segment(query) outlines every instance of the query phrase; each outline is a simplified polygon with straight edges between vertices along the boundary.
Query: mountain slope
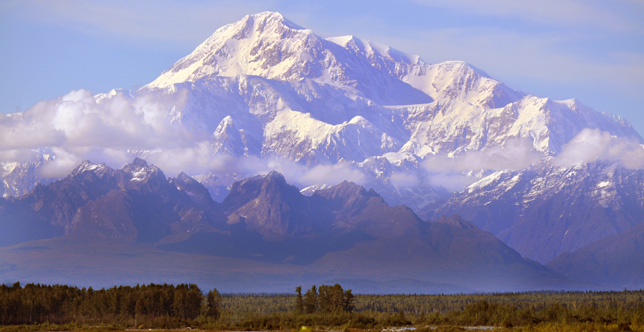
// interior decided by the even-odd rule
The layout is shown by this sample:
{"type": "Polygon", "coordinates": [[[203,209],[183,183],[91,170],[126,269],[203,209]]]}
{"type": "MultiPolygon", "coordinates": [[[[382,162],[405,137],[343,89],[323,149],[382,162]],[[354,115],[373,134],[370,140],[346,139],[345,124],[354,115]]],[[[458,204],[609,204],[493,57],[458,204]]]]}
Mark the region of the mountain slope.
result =
{"type": "Polygon", "coordinates": [[[644,221],[644,174],[643,170],[630,170],[608,161],[573,167],[542,166],[522,171],[499,171],[471,185],[463,192],[456,194],[445,203],[427,207],[421,215],[432,217],[457,213],[492,233],[525,256],[543,263],[549,262],[560,254],[577,249],[611,235],[619,233],[644,221]]]}
{"type": "Polygon", "coordinates": [[[323,216],[312,213],[312,208],[310,204],[297,188],[288,184],[282,175],[273,171],[264,177],[258,176],[234,183],[230,193],[223,202],[223,206],[229,214],[228,219],[228,224],[244,223],[249,230],[258,232],[267,240],[277,241],[298,236],[307,236],[320,231],[324,226],[322,222],[323,216]]]}
{"type": "Polygon", "coordinates": [[[205,188],[196,182],[191,185],[201,187],[200,196],[178,189],[182,184],[185,188],[191,182],[184,176],[168,182],[162,171],[155,166],[151,166],[141,159],[136,159],[121,170],[115,170],[103,164],[93,164],[85,161],[66,178],[47,185],[40,185],[32,192],[19,198],[12,198],[0,202],[0,208],[3,212],[0,216],[0,227],[3,235],[0,239],[0,245],[7,245],[37,239],[63,235],[129,242],[156,242],[180,230],[189,231],[191,227],[204,227],[223,221],[222,214],[217,203],[211,200],[205,188]]]}
{"type": "MultiPolygon", "coordinates": [[[[371,125],[397,143],[383,150],[368,148],[369,153],[352,159],[348,150],[340,157],[361,162],[365,157],[401,150],[423,158],[429,153],[446,153],[468,149],[478,150],[502,144],[509,137],[529,138],[537,150],[548,153],[556,153],[583,128],[598,128],[618,136],[640,137],[626,121],[603,115],[573,100],[559,102],[525,95],[513,90],[466,63],[455,61],[427,65],[418,56],[409,56],[397,50],[351,36],[323,38],[287,20],[279,13],[266,12],[246,16],[242,20],[219,29],[191,53],[145,87],[145,91],[159,88],[169,91],[186,89],[199,93],[189,98],[203,99],[204,90],[239,89],[239,96],[246,96],[240,106],[247,108],[265,126],[264,139],[255,138],[262,143],[263,154],[275,154],[299,161],[303,156],[284,154],[292,149],[276,146],[275,139],[289,133],[295,147],[327,157],[313,161],[338,161],[338,157],[331,158],[331,152],[343,146],[319,144],[337,135],[338,124],[354,122],[357,115],[367,125],[371,125]],[[301,125],[302,121],[310,121],[310,125],[301,125]],[[384,108],[388,105],[410,105],[384,108]]],[[[181,122],[208,123],[212,132],[225,116],[213,121],[190,121],[191,116],[203,119],[203,109],[218,109],[199,102],[200,109],[179,109],[181,122]]],[[[246,116],[242,110],[225,114],[237,122],[246,122],[236,117],[246,116]]],[[[340,139],[357,132],[349,129],[340,139]]],[[[375,140],[381,147],[384,141],[375,140]]],[[[255,131],[244,129],[247,134],[255,131]]]]}
{"type": "Polygon", "coordinates": [[[627,288],[632,289],[641,289],[644,285],[644,222],[615,235],[607,237],[571,252],[567,252],[560,255],[547,265],[571,278],[608,286],[617,289],[627,288]]]}
{"type": "MultiPolygon", "coordinates": [[[[165,252],[170,257],[185,255],[190,260],[206,256],[225,258],[231,264],[218,266],[218,275],[231,276],[241,269],[250,274],[238,283],[256,283],[266,272],[276,278],[283,266],[293,273],[324,275],[328,278],[372,281],[378,283],[398,278],[438,285],[448,285],[453,290],[519,290],[574,287],[575,285],[549,269],[525,259],[488,233],[456,216],[432,222],[421,221],[410,208],[402,206],[391,207],[374,191],[347,181],[304,197],[296,187],[289,185],[281,174],[274,172],[236,182],[222,205],[208,199],[205,188],[184,174],[168,181],[161,170],[138,158],[119,171],[100,164],[83,163],[69,177],[46,186],[41,186],[33,193],[13,201],[4,201],[2,207],[10,209],[15,206],[35,215],[43,225],[33,223],[26,228],[31,236],[17,239],[4,245],[22,242],[14,248],[28,248],[26,253],[14,254],[9,249],[7,257],[19,257],[27,263],[69,247],[89,253],[97,250],[107,257],[112,255],[103,248],[112,248],[114,243],[124,244],[118,255],[137,255],[152,250],[165,252]],[[56,230],[48,234],[40,234],[44,224],[56,230]]],[[[57,258],[60,272],[73,268],[76,274],[92,266],[94,257],[75,253],[73,262],[66,260],[66,254],[57,258]]],[[[24,262],[8,261],[4,265],[13,266],[6,274],[15,275],[16,270],[34,273],[24,262]]],[[[129,274],[129,266],[112,262],[114,270],[129,274]]],[[[138,261],[142,269],[160,269],[155,265],[138,261]]],[[[209,269],[195,265],[188,268],[199,273],[209,269]]],[[[4,220],[0,227],[13,226],[4,220]]],[[[407,289],[405,285],[399,285],[399,291],[407,289]]]]}

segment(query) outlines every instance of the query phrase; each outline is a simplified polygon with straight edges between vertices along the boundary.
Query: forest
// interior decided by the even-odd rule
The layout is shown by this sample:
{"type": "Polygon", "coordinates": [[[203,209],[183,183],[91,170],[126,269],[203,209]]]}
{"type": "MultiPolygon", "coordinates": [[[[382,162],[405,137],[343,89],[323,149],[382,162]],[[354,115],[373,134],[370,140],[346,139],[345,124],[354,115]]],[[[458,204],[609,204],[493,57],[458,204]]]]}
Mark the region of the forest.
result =
{"type": "Polygon", "coordinates": [[[12,285],[0,285],[0,330],[92,330],[157,329],[185,329],[250,331],[271,330],[336,330],[349,331],[390,329],[396,327],[412,327],[419,331],[457,331],[467,327],[493,327],[497,330],[528,331],[644,331],[644,291],[602,292],[542,292],[487,294],[431,295],[407,294],[385,295],[354,294],[338,284],[313,286],[303,293],[301,287],[294,287],[294,292],[286,294],[221,294],[215,289],[203,291],[195,284],[117,286],[107,289],[78,288],[74,286],[27,284],[16,283],[12,285]]]}

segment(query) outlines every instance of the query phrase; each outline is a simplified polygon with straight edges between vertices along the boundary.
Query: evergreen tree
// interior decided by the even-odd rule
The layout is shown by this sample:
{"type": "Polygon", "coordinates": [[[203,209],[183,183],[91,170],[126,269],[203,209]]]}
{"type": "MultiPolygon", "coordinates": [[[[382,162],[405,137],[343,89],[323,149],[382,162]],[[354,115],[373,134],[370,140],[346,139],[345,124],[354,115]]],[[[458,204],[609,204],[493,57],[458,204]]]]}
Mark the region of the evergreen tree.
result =
{"type": "Polygon", "coordinates": [[[343,300],[343,310],[346,312],[353,312],[355,305],[355,299],[351,289],[350,289],[345,292],[343,300]]]}
{"type": "Polygon", "coordinates": [[[305,312],[309,314],[317,312],[318,308],[318,295],[317,290],[315,285],[313,285],[311,289],[310,289],[305,293],[304,300],[304,306],[305,312]]]}
{"type": "Polygon", "coordinates": [[[207,316],[213,317],[214,319],[218,319],[220,316],[220,308],[221,298],[220,294],[216,288],[208,292],[207,297],[207,316]]]}
{"type": "Polygon", "coordinates": [[[296,288],[296,292],[297,296],[296,303],[296,313],[299,315],[303,313],[304,311],[304,307],[302,293],[302,288],[303,287],[299,286],[297,287],[296,288]]]}

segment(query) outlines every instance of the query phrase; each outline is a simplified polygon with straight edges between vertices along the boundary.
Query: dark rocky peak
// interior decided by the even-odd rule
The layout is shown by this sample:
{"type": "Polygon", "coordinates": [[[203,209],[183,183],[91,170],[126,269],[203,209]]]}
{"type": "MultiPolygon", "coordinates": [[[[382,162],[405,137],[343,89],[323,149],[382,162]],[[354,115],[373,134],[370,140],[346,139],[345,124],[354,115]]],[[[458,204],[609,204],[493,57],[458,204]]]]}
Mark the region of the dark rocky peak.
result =
{"type": "Polygon", "coordinates": [[[367,190],[362,186],[352,182],[344,181],[343,182],[333,187],[316,191],[312,197],[314,199],[323,199],[329,202],[333,210],[348,209],[355,209],[363,207],[370,201],[376,201],[379,203],[386,204],[379,194],[374,191],[373,189],[367,190]]]}
{"type": "MultiPolygon", "coordinates": [[[[131,163],[127,164],[123,167],[123,171],[130,173],[140,169],[146,169],[150,167],[147,162],[143,159],[136,157],[131,163]]],[[[157,168],[155,166],[151,166],[155,168],[157,168]]]]}
{"type": "Polygon", "coordinates": [[[71,172],[71,176],[75,176],[87,172],[91,172],[101,177],[106,174],[111,174],[115,170],[107,166],[103,163],[97,164],[92,162],[88,160],[85,160],[76,168],[71,172]]]}
{"type": "Polygon", "coordinates": [[[223,202],[224,209],[228,212],[228,224],[245,224],[248,230],[259,233],[267,241],[279,241],[302,235],[309,235],[315,233],[319,227],[320,214],[311,212],[311,205],[307,197],[301,194],[298,188],[287,183],[284,177],[279,173],[274,171],[264,176],[257,176],[234,183],[229,194],[223,202]]]}
{"type": "Polygon", "coordinates": [[[478,229],[478,227],[472,223],[464,219],[458,215],[452,215],[450,216],[446,216],[440,217],[437,221],[436,219],[436,223],[440,223],[445,224],[459,228],[466,229],[478,229]]]}
{"type": "Polygon", "coordinates": [[[229,194],[225,199],[223,204],[229,211],[237,209],[252,200],[262,196],[269,198],[278,195],[284,198],[288,197],[293,198],[299,198],[304,197],[296,187],[288,184],[283,175],[276,171],[272,171],[264,176],[260,175],[236,182],[232,186],[229,194]]]}
{"type": "Polygon", "coordinates": [[[128,164],[123,167],[123,171],[129,175],[131,184],[137,182],[144,183],[148,182],[153,179],[162,182],[166,182],[166,178],[163,172],[159,168],[154,165],[150,165],[144,160],[137,157],[133,161],[132,163],[128,164]]]}
{"type": "Polygon", "coordinates": [[[183,172],[181,172],[176,178],[172,178],[168,181],[172,184],[179,190],[184,192],[193,200],[203,205],[209,205],[216,204],[213,200],[208,190],[200,183],[194,179],[183,172]]]}
{"type": "Polygon", "coordinates": [[[267,179],[268,181],[277,182],[278,182],[282,184],[286,184],[287,183],[286,180],[282,174],[274,170],[272,170],[263,178],[267,179]]]}
{"type": "Polygon", "coordinates": [[[318,195],[326,198],[330,200],[343,199],[354,197],[380,197],[380,195],[372,189],[368,190],[362,186],[355,183],[351,182],[345,180],[341,183],[332,187],[316,191],[313,195],[318,195]]]}
{"type": "Polygon", "coordinates": [[[77,167],[65,178],[59,181],[54,182],[56,188],[80,186],[84,190],[93,190],[89,187],[110,187],[115,189],[124,187],[128,177],[123,171],[114,169],[102,163],[98,164],[87,160],[84,161],[77,167]]]}

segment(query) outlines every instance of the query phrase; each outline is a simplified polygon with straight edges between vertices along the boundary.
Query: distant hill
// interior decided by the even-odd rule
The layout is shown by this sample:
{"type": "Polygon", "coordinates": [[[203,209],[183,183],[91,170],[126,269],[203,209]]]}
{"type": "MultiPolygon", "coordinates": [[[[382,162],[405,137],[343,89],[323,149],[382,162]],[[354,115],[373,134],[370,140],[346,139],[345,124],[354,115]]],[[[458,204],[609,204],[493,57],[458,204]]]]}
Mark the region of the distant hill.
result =
{"type": "Polygon", "coordinates": [[[569,253],[563,253],[547,265],[552,268],[571,278],[609,286],[615,289],[644,289],[644,224],[639,224],[620,233],[610,236],[569,253]]]}

